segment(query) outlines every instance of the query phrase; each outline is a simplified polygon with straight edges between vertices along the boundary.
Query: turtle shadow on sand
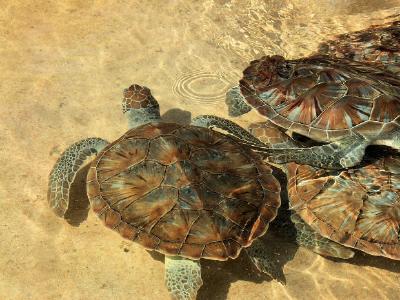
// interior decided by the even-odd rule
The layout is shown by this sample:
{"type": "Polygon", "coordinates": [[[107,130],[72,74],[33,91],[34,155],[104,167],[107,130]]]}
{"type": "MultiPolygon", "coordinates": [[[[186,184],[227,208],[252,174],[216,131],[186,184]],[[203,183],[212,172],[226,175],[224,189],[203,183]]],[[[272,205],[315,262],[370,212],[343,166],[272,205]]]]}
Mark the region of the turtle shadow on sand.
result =
{"type": "Polygon", "coordinates": [[[174,109],[170,109],[163,114],[162,113],[161,119],[165,122],[177,123],[178,124],[187,125],[191,123],[191,112],[177,108],[172,108],[174,109]]]}
{"type": "MultiPolygon", "coordinates": [[[[236,259],[223,262],[219,261],[210,261],[210,260],[202,262],[202,274],[204,285],[199,291],[197,299],[199,300],[214,299],[226,299],[231,283],[238,281],[247,281],[260,284],[266,282],[270,282],[274,280],[267,275],[259,271],[251,262],[247,255],[242,254],[236,259]]],[[[265,236],[260,238],[265,246],[271,249],[269,258],[270,259],[275,261],[277,266],[282,271],[279,280],[285,282],[285,278],[283,274],[283,268],[286,263],[293,259],[298,247],[295,243],[289,244],[284,241],[278,240],[275,237],[269,230],[265,236]]]]}
{"type": "Polygon", "coordinates": [[[72,226],[78,227],[79,225],[87,219],[90,207],[89,200],[86,191],[86,178],[90,167],[90,163],[88,163],[79,170],[72,185],[71,184],[70,197],[69,195],[70,200],[68,208],[65,214],[65,218],[68,223],[72,226]]]}

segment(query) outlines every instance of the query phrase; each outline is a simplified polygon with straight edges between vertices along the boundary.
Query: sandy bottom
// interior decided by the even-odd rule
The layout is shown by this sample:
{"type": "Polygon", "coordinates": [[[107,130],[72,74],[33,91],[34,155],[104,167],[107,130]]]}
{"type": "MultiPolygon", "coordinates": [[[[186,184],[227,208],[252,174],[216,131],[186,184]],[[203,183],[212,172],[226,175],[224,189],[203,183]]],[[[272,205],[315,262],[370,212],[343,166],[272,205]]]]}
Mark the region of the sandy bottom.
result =
{"type": "MultiPolygon", "coordinates": [[[[122,90],[134,82],[148,85],[159,102],[167,120],[188,119],[199,114],[213,113],[227,118],[223,100],[226,90],[235,84],[248,61],[264,54],[279,54],[292,58],[307,55],[314,51],[319,43],[333,35],[361,29],[387,21],[389,16],[400,13],[400,1],[332,1],[271,0],[237,1],[210,0],[206,1],[72,1],[2,1],[0,15],[0,104],[0,166],[0,299],[169,299],[163,280],[163,257],[156,254],[151,254],[138,245],[122,239],[115,233],[103,227],[92,212],[88,210],[84,187],[84,170],[79,174],[72,195],[76,202],[67,222],[55,216],[46,205],[47,177],[58,156],[70,144],[85,137],[98,136],[110,140],[118,138],[128,128],[120,107],[122,90]]],[[[204,284],[197,299],[398,299],[400,292],[400,262],[360,254],[348,261],[330,260],[311,253],[270,232],[266,237],[265,243],[273,248],[284,269],[286,285],[282,285],[257,272],[244,255],[237,260],[226,262],[202,261],[204,284]]],[[[261,119],[254,112],[237,119],[244,126],[261,119]]]]}

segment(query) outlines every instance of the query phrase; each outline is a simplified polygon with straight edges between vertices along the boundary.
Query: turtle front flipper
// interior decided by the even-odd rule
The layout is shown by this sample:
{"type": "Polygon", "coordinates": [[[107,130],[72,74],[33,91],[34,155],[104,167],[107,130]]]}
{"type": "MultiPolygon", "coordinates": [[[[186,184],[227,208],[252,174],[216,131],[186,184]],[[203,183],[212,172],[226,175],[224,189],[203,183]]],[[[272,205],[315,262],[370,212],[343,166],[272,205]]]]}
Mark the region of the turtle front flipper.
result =
{"type": "Polygon", "coordinates": [[[228,112],[229,116],[234,117],[240,116],[248,112],[252,109],[245,101],[245,99],[242,95],[239,86],[236,86],[232,88],[227,92],[225,102],[228,108],[228,112]]]}
{"type": "Polygon", "coordinates": [[[237,124],[229,120],[219,117],[211,115],[201,115],[194,118],[191,123],[193,125],[208,128],[213,128],[215,127],[220,129],[231,135],[232,135],[241,140],[252,145],[265,146],[265,144],[258,139],[243,128],[237,124]]]}
{"type": "Polygon", "coordinates": [[[271,278],[276,280],[282,284],[286,284],[286,280],[282,268],[278,263],[273,252],[272,247],[271,249],[260,240],[255,240],[250,247],[246,248],[246,252],[250,259],[260,272],[267,274],[271,278]]]}
{"type": "Polygon", "coordinates": [[[57,215],[63,218],[69,206],[69,196],[71,185],[74,180],[77,173],[88,157],[101,151],[108,143],[107,141],[99,138],[88,138],[75,143],[64,151],[54,166],[49,176],[48,191],[48,201],[50,206],[57,215]]]}
{"type": "Polygon", "coordinates": [[[354,251],[348,248],[329,239],[322,236],[314,230],[301,219],[301,217],[294,213],[291,215],[291,219],[295,225],[296,231],[296,241],[299,245],[309,249],[314,252],[323,256],[334,257],[345,259],[348,259],[354,256],[354,251]]]}
{"type": "Polygon", "coordinates": [[[282,164],[282,163],[295,162],[298,164],[305,164],[320,168],[331,169],[340,169],[352,167],[360,163],[364,156],[366,147],[371,143],[359,135],[353,135],[331,143],[319,146],[315,146],[308,148],[285,148],[277,149],[254,146],[251,147],[257,151],[265,154],[270,162],[282,164]]]}
{"type": "Polygon", "coordinates": [[[173,299],[180,300],[187,300],[196,298],[197,292],[202,285],[203,284],[201,276],[201,266],[199,260],[193,260],[181,257],[175,256],[165,256],[165,281],[167,288],[171,295],[173,299]]]}

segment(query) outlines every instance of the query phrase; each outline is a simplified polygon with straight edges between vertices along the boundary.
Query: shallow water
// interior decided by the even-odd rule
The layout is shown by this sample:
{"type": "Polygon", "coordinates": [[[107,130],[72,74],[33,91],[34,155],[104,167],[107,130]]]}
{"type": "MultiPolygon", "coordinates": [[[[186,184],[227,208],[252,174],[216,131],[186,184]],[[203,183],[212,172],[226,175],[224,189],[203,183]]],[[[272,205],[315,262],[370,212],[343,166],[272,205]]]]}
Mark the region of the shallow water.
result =
{"type": "MultiPolygon", "coordinates": [[[[279,54],[291,58],[307,55],[316,50],[319,43],[334,35],[362,29],[392,20],[391,16],[400,14],[400,1],[345,1],[252,0],[168,1],[2,1],[0,16],[1,88],[0,107],[1,129],[0,158],[2,169],[0,181],[0,299],[169,299],[163,280],[163,257],[150,254],[138,245],[121,239],[119,235],[104,228],[93,214],[85,209],[86,202],[71,215],[72,226],[55,216],[48,208],[46,199],[48,174],[59,154],[71,143],[87,136],[99,136],[113,141],[126,130],[127,124],[120,110],[121,90],[134,82],[148,86],[160,103],[162,111],[170,121],[183,114],[174,107],[187,111],[184,116],[212,113],[228,117],[223,101],[225,91],[236,83],[248,62],[261,55],[279,54]]],[[[274,248],[284,267],[287,284],[283,286],[259,274],[245,257],[229,262],[203,262],[203,286],[199,293],[198,299],[375,299],[398,299],[400,292],[400,266],[398,262],[358,253],[354,259],[344,261],[327,259],[271,235],[265,241],[274,248]]],[[[84,173],[82,171],[74,187],[73,195],[78,200],[87,201],[83,187],[84,173]]],[[[254,112],[237,119],[242,126],[261,120],[254,112]]]]}

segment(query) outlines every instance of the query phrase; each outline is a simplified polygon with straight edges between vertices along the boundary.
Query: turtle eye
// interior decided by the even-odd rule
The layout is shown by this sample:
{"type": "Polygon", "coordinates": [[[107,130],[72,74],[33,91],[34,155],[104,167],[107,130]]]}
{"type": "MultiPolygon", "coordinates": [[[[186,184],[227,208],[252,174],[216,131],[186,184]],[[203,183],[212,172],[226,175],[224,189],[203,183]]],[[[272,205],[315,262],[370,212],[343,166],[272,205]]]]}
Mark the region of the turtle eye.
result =
{"type": "Polygon", "coordinates": [[[288,79],[290,76],[292,72],[292,67],[289,63],[285,62],[280,64],[277,67],[277,73],[280,77],[288,79]]]}

